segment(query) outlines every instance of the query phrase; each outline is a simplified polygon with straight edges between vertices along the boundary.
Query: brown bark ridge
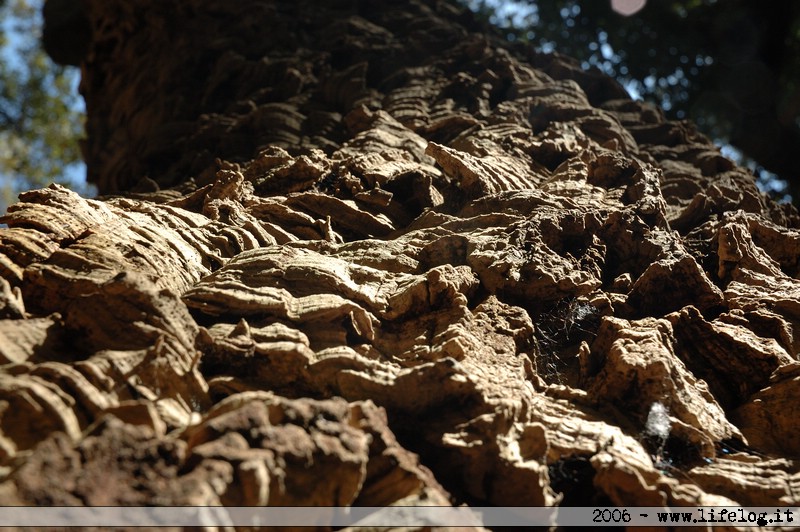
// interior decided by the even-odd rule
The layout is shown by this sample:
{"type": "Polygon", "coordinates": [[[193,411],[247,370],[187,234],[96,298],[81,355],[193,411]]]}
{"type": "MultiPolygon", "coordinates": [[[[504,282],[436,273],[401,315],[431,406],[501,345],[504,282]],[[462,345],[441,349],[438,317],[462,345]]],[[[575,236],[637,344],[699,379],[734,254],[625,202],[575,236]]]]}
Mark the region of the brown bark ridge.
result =
{"type": "Polygon", "coordinates": [[[3,219],[0,244],[0,491],[5,503],[73,505],[388,505],[392,504],[567,505],[800,505],[800,453],[792,407],[800,390],[800,264],[800,219],[791,207],[775,205],[757,190],[752,175],[727,160],[690,123],[666,121],[660,110],[629,98],[617,83],[559,56],[544,56],[493,38],[451,3],[422,0],[356,2],[185,0],[86,0],[92,42],[82,60],[82,91],[89,106],[85,150],[90,177],[106,196],[87,200],[59,186],[24,193],[3,219]]]}

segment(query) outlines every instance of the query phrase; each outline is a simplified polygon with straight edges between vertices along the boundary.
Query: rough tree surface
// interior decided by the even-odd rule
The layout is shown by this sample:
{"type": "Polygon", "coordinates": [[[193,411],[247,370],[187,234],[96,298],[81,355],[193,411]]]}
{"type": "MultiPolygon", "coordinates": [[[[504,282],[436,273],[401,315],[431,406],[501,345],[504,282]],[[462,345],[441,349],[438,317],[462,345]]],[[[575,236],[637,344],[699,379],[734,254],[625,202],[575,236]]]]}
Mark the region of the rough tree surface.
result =
{"type": "Polygon", "coordinates": [[[101,505],[327,505],[454,504],[501,505],[800,505],[800,445],[794,411],[800,391],[800,220],[793,208],[777,205],[758,192],[751,174],[729,161],[689,123],[668,122],[657,108],[630,99],[616,82],[562,57],[541,55],[486,35],[470,16],[446,2],[159,0],[86,0],[91,39],[82,64],[88,135],[84,148],[91,178],[106,196],[90,201],[58,186],[24,193],[4,218],[0,241],[0,497],[4,504],[101,505]]]}

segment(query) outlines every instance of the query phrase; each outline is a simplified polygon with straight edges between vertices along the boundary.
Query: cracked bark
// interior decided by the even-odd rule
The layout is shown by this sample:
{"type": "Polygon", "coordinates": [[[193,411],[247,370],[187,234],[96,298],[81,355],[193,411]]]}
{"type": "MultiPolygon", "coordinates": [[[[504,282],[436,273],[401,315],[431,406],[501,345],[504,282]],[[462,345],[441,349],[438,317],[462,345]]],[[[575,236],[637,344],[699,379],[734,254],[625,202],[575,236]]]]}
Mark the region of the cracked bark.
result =
{"type": "Polygon", "coordinates": [[[658,109],[629,99],[615,82],[559,56],[544,56],[497,40],[447,2],[311,3],[86,0],[92,42],[82,61],[82,89],[88,105],[86,155],[90,177],[106,196],[90,201],[56,185],[23,194],[4,219],[0,234],[0,490],[6,503],[43,504],[383,505],[396,504],[569,505],[799,505],[796,427],[790,408],[797,386],[800,314],[797,264],[800,218],[791,207],[776,205],[759,193],[750,174],[727,160],[688,123],[667,122],[658,109]],[[656,404],[664,406],[670,425],[667,436],[647,425],[656,404]]]}

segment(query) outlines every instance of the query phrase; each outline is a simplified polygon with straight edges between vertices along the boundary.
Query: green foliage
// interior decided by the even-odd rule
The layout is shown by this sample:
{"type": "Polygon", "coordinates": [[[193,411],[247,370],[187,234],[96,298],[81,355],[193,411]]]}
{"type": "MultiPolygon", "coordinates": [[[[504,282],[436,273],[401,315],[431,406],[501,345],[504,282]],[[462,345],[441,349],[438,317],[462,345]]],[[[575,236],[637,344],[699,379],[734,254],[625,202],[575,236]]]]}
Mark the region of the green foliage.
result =
{"type": "Polygon", "coordinates": [[[78,68],[55,65],[41,47],[42,18],[41,13],[43,0],[0,0],[0,85],[0,214],[20,191],[58,182],[75,188],[76,184],[69,176],[78,173],[77,166],[81,159],[78,140],[82,135],[82,102],[75,89],[78,78],[78,68]]]}

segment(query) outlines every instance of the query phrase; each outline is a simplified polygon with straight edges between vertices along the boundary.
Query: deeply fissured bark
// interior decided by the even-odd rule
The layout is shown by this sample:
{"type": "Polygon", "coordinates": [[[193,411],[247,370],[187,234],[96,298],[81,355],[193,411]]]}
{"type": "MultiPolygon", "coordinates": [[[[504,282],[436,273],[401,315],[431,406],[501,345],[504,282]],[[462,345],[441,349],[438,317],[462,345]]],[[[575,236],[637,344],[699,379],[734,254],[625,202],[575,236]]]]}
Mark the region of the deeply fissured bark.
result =
{"type": "Polygon", "coordinates": [[[0,487],[10,500],[31,504],[369,505],[474,503],[513,506],[598,503],[624,505],[797,504],[794,430],[787,398],[794,395],[799,342],[798,215],[760,195],[750,174],[727,160],[688,123],[666,122],[660,110],[630,99],[616,82],[560,56],[543,56],[483,34],[469,16],[445,2],[276,2],[87,0],[92,42],[82,62],[89,135],[85,148],[90,177],[108,197],[88,201],[58,186],[25,193],[2,221],[10,226],[0,232],[0,487]]]}

